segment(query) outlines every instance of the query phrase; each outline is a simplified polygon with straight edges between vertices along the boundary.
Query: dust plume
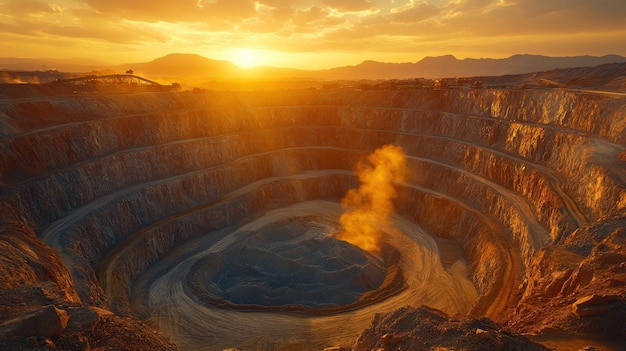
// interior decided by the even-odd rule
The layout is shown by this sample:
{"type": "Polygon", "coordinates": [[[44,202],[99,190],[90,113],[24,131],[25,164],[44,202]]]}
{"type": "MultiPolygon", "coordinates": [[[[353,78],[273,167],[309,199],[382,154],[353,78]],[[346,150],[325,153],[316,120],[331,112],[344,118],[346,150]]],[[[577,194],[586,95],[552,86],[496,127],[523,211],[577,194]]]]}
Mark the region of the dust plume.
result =
{"type": "Polygon", "coordinates": [[[388,219],[394,210],[393,200],[396,196],[396,191],[393,183],[403,181],[405,172],[406,157],[401,147],[393,145],[386,145],[379,148],[358,164],[356,170],[358,174],[360,185],[358,189],[351,189],[342,200],[342,206],[345,210],[340,219],[342,230],[335,237],[359,247],[369,252],[379,252],[381,248],[382,233],[380,228],[388,223],[388,219]]]}

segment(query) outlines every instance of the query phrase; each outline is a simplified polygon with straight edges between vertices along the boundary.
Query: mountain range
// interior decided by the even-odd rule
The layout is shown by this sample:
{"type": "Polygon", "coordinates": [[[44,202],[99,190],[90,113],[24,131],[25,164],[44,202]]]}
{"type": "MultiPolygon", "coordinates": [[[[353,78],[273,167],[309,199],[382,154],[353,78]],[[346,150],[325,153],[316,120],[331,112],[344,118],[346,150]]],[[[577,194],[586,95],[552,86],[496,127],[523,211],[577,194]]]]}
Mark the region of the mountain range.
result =
{"type": "Polygon", "coordinates": [[[600,57],[590,56],[558,57],[552,57],[537,55],[516,55],[502,59],[485,58],[481,59],[468,58],[464,59],[458,59],[451,55],[435,57],[427,57],[415,63],[384,63],[372,61],[367,61],[355,66],[333,68],[327,71],[332,76],[339,78],[347,78],[353,76],[357,76],[364,79],[380,79],[420,77],[427,78],[449,77],[496,76],[545,71],[560,68],[585,67],[591,67],[609,63],[626,62],[626,57],[615,55],[608,55],[600,57]]]}
{"type": "Polygon", "coordinates": [[[268,79],[318,79],[323,80],[392,79],[453,77],[474,76],[495,76],[545,71],[559,68],[592,67],[609,63],[626,62],[626,57],[617,55],[556,57],[524,54],[501,59],[487,58],[474,58],[458,59],[451,55],[424,58],[418,62],[396,63],[389,63],[373,61],[365,61],[357,65],[339,67],[323,70],[304,70],[274,67],[241,68],[228,61],[211,59],[193,54],[171,54],[148,62],[142,62],[113,66],[75,60],[67,61],[36,59],[0,58],[0,70],[43,70],[56,69],[61,71],[76,72],[105,71],[123,73],[130,69],[136,74],[152,78],[171,79],[192,79],[217,80],[233,78],[268,79]]]}

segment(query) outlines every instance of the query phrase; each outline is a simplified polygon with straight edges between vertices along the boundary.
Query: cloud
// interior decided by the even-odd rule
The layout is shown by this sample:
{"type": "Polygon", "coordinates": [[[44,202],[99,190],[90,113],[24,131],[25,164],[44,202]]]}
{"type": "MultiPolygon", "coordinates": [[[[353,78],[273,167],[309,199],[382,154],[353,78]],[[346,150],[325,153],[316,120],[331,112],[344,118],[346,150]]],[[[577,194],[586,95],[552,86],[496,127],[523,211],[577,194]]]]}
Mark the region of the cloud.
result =
{"type": "MultiPolygon", "coordinates": [[[[604,0],[600,3],[573,0],[569,1],[559,0],[552,1],[536,0],[512,1],[465,0],[442,2],[413,0],[407,3],[397,3],[382,11],[359,16],[338,13],[328,7],[318,6],[296,11],[292,14],[292,21],[297,27],[295,33],[317,33],[314,39],[298,41],[299,36],[292,38],[294,42],[288,45],[290,50],[308,50],[387,52],[414,52],[416,56],[435,47],[437,53],[482,52],[494,51],[500,57],[522,52],[542,53],[558,35],[569,41],[554,47],[565,48],[579,47],[579,54],[585,54],[583,44],[575,42],[575,33],[584,33],[589,43],[594,36],[612,35],[616,31],[624,32],[622,23],[626,23],[626,2],[614,0],[604,0]],[[495,43],[508,49],[504,51],[494,47],[495,43]],[[517,49],[505,43],[515,42],[517,49]]],[[[605,53],[621,51],[613,49],[606,49],[605,53]]],[[[490,55],[483,53],[478,57],[485,57],[490,55]]],[[[608,41],[600,40],[607,47],[608,41]]],[[[603,52],[598,47],[595,52],[603,52]]]]}
{"type": "Polygon", "coordinates": [[[371,10],[376,8],[374,1],[370,0],[320,0],[320,2],[329,7],[343,12],[351,12],[364,11],[371,10]]]}
{"type": "Polygon", "coordinates": [[[312,32],[320,33],[330,31],[334,28],[342,25],[346,23],[346,19],[342,17],[333,15],[330,9],[318,6],[312,6],[306,9],[296,10],[293,14],[290,23],[293,26],[293,30],[298,33],[314,33],[312,32]]]}
{"type": "Polygon", "coordinates": [[[18,35],[24,43],[33,38],[39,43],[47,39],[51,42],[75,39],[115,49],[116,54],[127,52],[151,52],[155,46],[162,52],[187,52],[202,46],[201,54],[244,45],[273,51],[296,52],[343,53],[355,58],[359,52],[367,60],[370,53],[415,55],[415,59],[428,55],[450,53],[462,57],[465,52],[482,52],[481,57],[491,56],[490,52],[502,55],[524,52],[544,53],[551,48],[578,48],[569,54],[592,54],[585,49],[593,47],[594,52],[626,54],[623,42],[626,19],[626,1],[620,0],[324,0],[32,0],[0,0],[0,36],[13,38],[18,35]]]}
{"type": "Polygon", "coordinates": [[[409,23],[418,22],[441,14],[443,10],[424,1],[419,2],[412,2],[404,6],[392,9],[389,15],[387,16],[389,20],[395,23],[409,23]]]}
{"type": "Polygon", "coordinates": [[[251,0],[180,0],[176,1],[164,0],[83,0],[83,2],[99,12],[116,15],[126,19],[154,22],[160,21],[171,22],[222,20],[232,20],[253,17],[257,15],[255,1],[251,0]]]}
{"type": "Polygon", "coordinates": [[[284,33],[286,23],[291,19],[295,11],[295,10],[288,6],[287,3],[274,0],[266,0],[262,2],[258,2],[255,4],[256,16],[240,20],[235,25],[237,29],[243,32],[262,33],[275,33],[283,31],[284,33]]]}
{"type": "Polygon", "coordinates": [[[14,17],[12,23],[3,23],[0,27],[0,32],[36,37],[56,36],[66,38],[85,38],[98,39],[116,43],[140,43],[148,41],[164,42],[168,40],[168,35],[163,32],[153,29],[143,23],[134,23],[130,21],[113,19],[102,15],[91,9],[67,9],[62,11],[51,8],[43,19],[33,15],[40,13],[46,7],[27,6],[17,8],[11,13],[14,17]],[[32,16],[20,16],[25,11],[32,16]],[[39,13],[34,10],[39,9],[39,13]]]}
{"type": "MultiPolygon", "coordinates": [[[[260,0],[180,0],[175,2],[168,0],[82,0],[83,9],[95,12],[109,24],[130,21],[156,23],[166,22],[183,24],[204,23],[206,31],[231,31],[245,33],[268,33],[295,32],[326,33],[342,30],[358,37],[386,35],[398,35],[420,37],[447,32],[451,38],[460,33],[486,36],[540,34],[545,31],[563,33],[574,31],[590,31],[595,32],[620,29],[626,19],[626,0],[597,0],[592,2],[580,0],[517,0],[469,0],[439,1],[413,0],[406,2],[379,2],[378,8],[373,0],[320,0],[302,8],[302,1],[260,0]]],[[[57,14],[62,11],[60,7],[50,5],[38,0],[11,0],[0,4],[3,12],[17,19],[28,14],[57,14]]]]}
{"type": "Polygon", "coordinates": [[[542,35],[546,34],[580,32],[586,31],[599,32],[623,28],[623,24],[626,19],[626,2],[619,0],[584,1],[580,0],[527,0],[514,2],[510,1],[501,1],[490,3],[477,0],[470,5],[467,1],[445,7],[446,12],[455,15],[441,20],[450,29],[457,28],[467,33],[472,33],[487,36],[497,36],[507,34],[521,35],[530,34],[542,35]]]}
{"type": "Polygon", "coordinates": [[[330,14],[330,12],[327,8],[323,8],[318,6],[311,6],[311,7],[301,10],[296,11],[292,19],[295,24],[302,25],[306,25],[312,23],[320,22],[327,18],[330,14]]]}
{"type": "Polygon", "coordinates": [[[3,3],[0,3],[0,7],[3,13],[10,14],[17,16],[37,15],[57,13],[61,12],[61,9],[57,6],[52,5],[36,0],[11,0],[3,3]]]}

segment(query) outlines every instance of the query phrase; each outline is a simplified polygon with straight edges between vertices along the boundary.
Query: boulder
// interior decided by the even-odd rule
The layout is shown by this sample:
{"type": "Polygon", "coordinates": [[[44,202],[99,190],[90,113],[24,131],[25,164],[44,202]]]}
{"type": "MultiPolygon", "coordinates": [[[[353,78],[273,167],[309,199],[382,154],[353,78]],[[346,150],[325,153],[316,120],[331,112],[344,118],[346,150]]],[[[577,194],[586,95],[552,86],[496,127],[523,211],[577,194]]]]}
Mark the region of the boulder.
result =
{"type": "Polygon", "coordinates": [[[490,337],[490,333],[487,331],[483,329],[479,328],[477,328],[475,332],[475,334],[480,340],[489,339],[490,337]]]}
{"type": "Polygon", "coordinates": [[[25,339],[31,336],[49,337],[48,338],[59,336],[64,331],[67,326],[69,318],[66,311],[58,309],[53,305],[49,305],[30,311],[26,312],[15,318],[7,321],[0,325],[0,339],[12,340],[25,339]]]}
{"type": "Polygon", "coordinates": [[[616,301],[620,298],[616,295],[606,295],[594,294],[582,298],[573,303],[572,305],[574,313],[580,317],[593,316],[603,314],[609,311],[613,307],[612,302],[616,301]]]}
{"type": "Polygon", "coordinates": [[[397,345],[402,342],[402,338],[399,337],[391,333],[386,333],[388,334],[384,334],[381,338],[381,342],[384,350],[389,350],[393,348],[397,345]]]}
{"type": "Polygon", "coordinates": [[[89,331],[93,330],[94,326],[104,317],[111,316],[115,315],[111,312],[97,307],[91,306],[84,306],[77,308],[69,310],[70,322],[69,326],[70,330],[78,330],[89,331]]]}

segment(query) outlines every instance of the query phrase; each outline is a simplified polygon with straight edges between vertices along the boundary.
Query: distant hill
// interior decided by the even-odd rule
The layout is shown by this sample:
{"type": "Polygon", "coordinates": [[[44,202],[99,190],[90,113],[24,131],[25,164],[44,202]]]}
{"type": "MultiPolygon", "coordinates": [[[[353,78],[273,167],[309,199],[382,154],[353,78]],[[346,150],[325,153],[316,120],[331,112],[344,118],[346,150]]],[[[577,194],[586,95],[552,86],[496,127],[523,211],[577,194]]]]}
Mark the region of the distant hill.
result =
{"type": "Polygon", "coordinates": [[[339,67],[318,72],[319,76],[330,77],[337,79],[391,79],[395,78],[402,79],[418,77],[428,78],[449,77],[494,76],[546,71],[559,68],[592,67],[604,64],[626,62],[626,57],[615,55],[608,55],[600,57],[590,56],[558,57],[552,57],[537,55],[516,55],[502,59],[477,59],[469,58],[460,60],[451,55],[436,57],[427,57],[415,63],[387,63],[372,61],[367,61],[355,66],[339,67]]]}
{"type": "Polygon", "coordinates": [[[144,63],[134,63],[113,67],[113,71],[125,72],[131,68],[135,74],[158,78],[194,77],[197,78],[228,78],[239,75],[241,70],[239,67],[229,61],[209,59],[199,55],[193,54],[172,54],[144,63]]]}

